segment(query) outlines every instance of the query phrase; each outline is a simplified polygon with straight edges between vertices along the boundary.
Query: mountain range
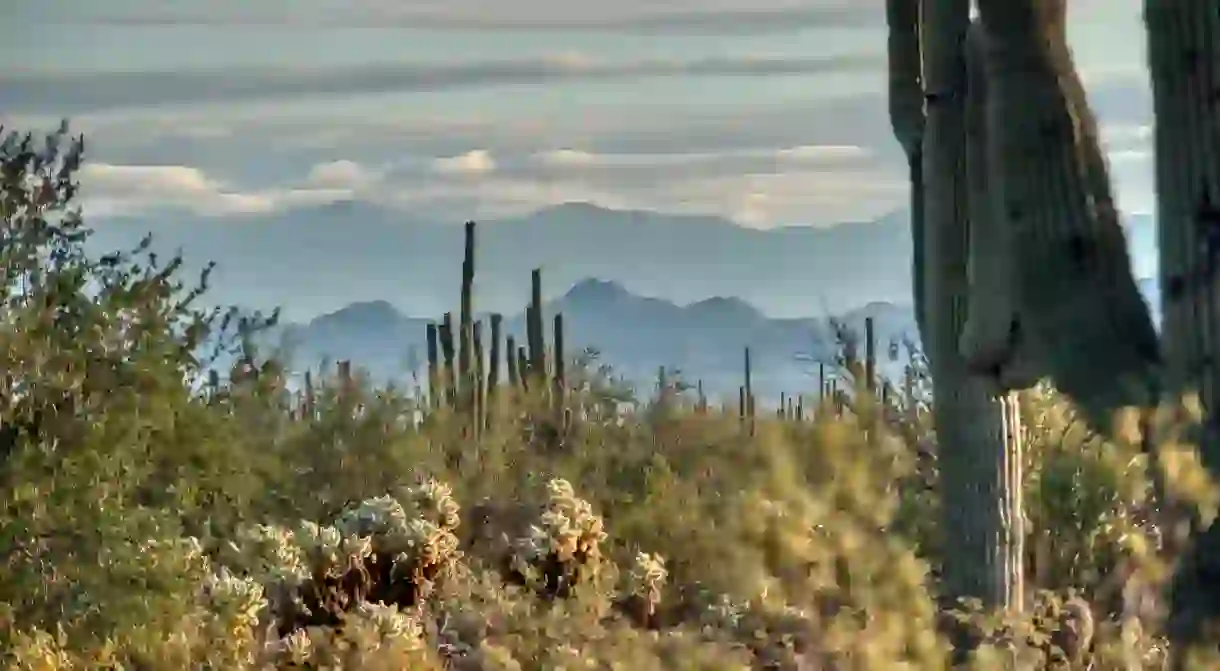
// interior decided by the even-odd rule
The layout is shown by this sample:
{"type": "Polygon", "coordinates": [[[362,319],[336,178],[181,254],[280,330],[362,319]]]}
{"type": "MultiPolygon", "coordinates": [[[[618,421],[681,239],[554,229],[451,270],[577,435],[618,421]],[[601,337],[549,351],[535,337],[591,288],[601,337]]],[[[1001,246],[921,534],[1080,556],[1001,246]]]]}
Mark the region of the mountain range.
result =
{"type": "MultiPolygon", "coordinates": [[[[635,293],[685,304],[711,296],[737,296],[775,317],[848,310],[871,301],[909,303],[910,237],[905,213],[896,213],[871,221],[762,230],[744,228],[719,217],[607,209],[585,203],[567,203],[517,217],[478,222],[476,304],[507,314],[521,309],[528,301],[530,269],[542,267],[545,295],[558,295],[588,276],[613,281],[635,293]]],[[[155,249],[166,255],[182,248],[189,263],[217,262],[212,295],[224,302],[262,308],[282,306],[290,319],[303,320],[356,302],[383,299],[407,313],[440,314],[455,302],[461,274],[462,218],[437,223],[363,201],[347,201],[271,213],[210,218],[174,212],[153,218],[147,215],[101,219],[91,242],[100,250],[132,244],[151,231],[155,249]]]]}
{"type": "MultiPolygon", "coordinates": [[[[590,347],[598,351],[598,358],[639,388],[655,382],[660,366],[690,382],[701,380],[710,395],[733,395],[743,379],[744,347],[751,347],[753,381],[761,397],[769,398],[784,392],[816,390],[817,361],[832,362],[836,348],[833,328],[827,318],[770,318],[740,298],[716,297],[684,305],[633,294],[616,282],[589,278],[579,281],[560,297],[544,302],[544,318],[549,328],[552,314],[563,312],[567,353],[570,358],[590,347]]],[[[406,379],[413,374],[423,378],[426,325],[434,319],[406,316],[385,300],[355,303],[302,324],[287,324],[275,333],[284,351],[297,368],[348,358],[378,379],[406,379]]],[[[863,334],[865,317],[873,317],[881,358],[887,358],[888,346],[916,336],[909,308],[876,301],[835,317],[853,332],[863,334]]],[[[524,344],[524,313],[505,315],[504,332],[524,344]]]]}
{"type": "MultiPolygon", "coordinates": [[[[710,395],[732,398],[742,381],[744,347],[751,347],[753,381],[759,397],[773,401],[782,393],[810,393],[816,389],[817,362],[832,362],[837,349],[834,330],[828,317],[770,318],[741,298],[715,297],[684,305],[632,293],[616,282],[586,278],[562,295],[543,304],[547,325],[558,310],[564,315],[567,352],[570,357],[587,348],[596,348],[602,361],[643,390],[655,382],[659,366],[679,371],[687,382],[701,380],[710,395]]],[[[435,319],[406,316],[385,300],[355,303],[305,323],[286,325],[276,333],[295,366],[314,365],[324,360],[349,359],[380,380],[404,380],[413,374],[423,380],[426,325],[435,319]]],[[[919,342],[911,308],[886,302],[874,302],[839,314],[834,319],[855,334],[863,334],[865,318],[873,317],[882,374],[897,378],[905,361],[903,341],[919,342]],[[894,345],[900,356],[893,362],[888,355],[894,345]]],[[[523,343],[525,328],[523,313],[505,315],[504,331],[523,343]]],[[[1147,279],[1139,284],[1147,300],[1156,305],[1156,282],[1147,279]]]]}
{"type": "MultiPolygon", "coordinates": [[[[911,244],[907,213],[901,211],[864,222],[813,222],[809,225],[761,230],[743,228],[724,218],[609,209],[585,203],[566,203],[518,217],[479,221],[477,249],[476,304],[509,315],[528,302],[530,269],[543,268],[543,294],[555,297],[588,276],[613,281],[634,293],[685,304],[713,296],[737,296],[771,316],[792,317],[847,311],[873,301],[910,305],[911,244]]],[[[172,212],[90,220],[96,231],[90,242],[99,252],[132,245],[152,231],[154,248],[163,255],[184,250],[188,267],[200,268],[209,261],[217,262],[210,295],[222,303],[267,309],[281,306],[289,319],[302,321],[358,302],[381,299],[410,314],[441,314],[454,304],[461,273],[462,238],[461,213],[443,223],[363,201],[345,201],[260,214],[208,217],[172,212]]],[[[1155,252],[1151,216],[1134,215],[1127,222],[1137,274],[1150,276],[1155,252]]]]}

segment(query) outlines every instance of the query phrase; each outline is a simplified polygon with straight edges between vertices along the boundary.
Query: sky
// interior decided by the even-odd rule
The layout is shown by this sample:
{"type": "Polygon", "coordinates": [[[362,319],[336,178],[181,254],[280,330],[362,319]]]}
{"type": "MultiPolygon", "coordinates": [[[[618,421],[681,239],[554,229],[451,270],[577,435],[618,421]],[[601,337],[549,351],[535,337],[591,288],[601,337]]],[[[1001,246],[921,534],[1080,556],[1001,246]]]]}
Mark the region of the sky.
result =
{"type": "MultiPolygon", "coordinates": [[[[90,144],[82,181],[86,213],[97,227],[116,214],[166,218],[183,211],[219,219],[350,199],[365,200],[444,221],[509,216],[564,202],[585,200],[605,207],[719,215],[745,226],[826,225],[878,217],[903,206],[907,197],[904,161],[886,120],[884,5],[879,0],[201,0],[6,0],[8,19],[0,29],[0,123],[11,128],[42,128],[65,116],[90,144]]],[[[1070,38],[1102,127],[1123,210],[1151,212],[1150,109],[1138,0],[1072,0],[1070,38]]]]}

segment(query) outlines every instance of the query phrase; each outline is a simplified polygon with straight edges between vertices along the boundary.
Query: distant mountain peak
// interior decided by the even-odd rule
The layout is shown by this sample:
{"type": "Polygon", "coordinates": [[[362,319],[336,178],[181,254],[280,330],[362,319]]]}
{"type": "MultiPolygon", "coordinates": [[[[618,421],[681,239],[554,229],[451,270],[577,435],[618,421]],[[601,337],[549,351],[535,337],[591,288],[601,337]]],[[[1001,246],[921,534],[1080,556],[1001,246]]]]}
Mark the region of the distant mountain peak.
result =
{"type": "Polygon", "coordinates": [[[404,315],[392,304],[384,300],[370,300],[351,303],[335,311],[320,316],[313,320],[313,324],[336,323],[341,323],[348,327],[364,327],[394,324],[404,319],[404,315]]]}
{"type": "Polygon", "coordinates": [[[540,208],[537,212],[568,212],[572,213],[591,212],[596,212],[601,213],[615,211],[610,209],[589,201],[565,201],[565,202],[540,208]]]}
{"type": "Polygon", "coordinates": [[[563,297],[564,302],[576,302],[580,303],[595,302],[602,302],[616,300],[633,295],[625,287],[614,281],[589,277],[576,282],[563,297]]]}
{"type": "Polygon", "coordinates": [[[763,313],[754,306],[741,298],[735,297],[716,296],[707,299],[695,302],[684,307],[686,311],[695,315],[725,317],[743,320],[752,320],[764,317],[763,313]]]}

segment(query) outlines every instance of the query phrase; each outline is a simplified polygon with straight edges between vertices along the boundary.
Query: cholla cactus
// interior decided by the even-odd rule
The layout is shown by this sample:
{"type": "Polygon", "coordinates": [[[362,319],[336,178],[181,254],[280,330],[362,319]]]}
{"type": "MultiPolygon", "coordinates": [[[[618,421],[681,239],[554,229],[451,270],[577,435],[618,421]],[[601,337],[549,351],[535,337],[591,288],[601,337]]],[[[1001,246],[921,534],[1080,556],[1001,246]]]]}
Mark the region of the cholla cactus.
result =
{"type": "MultiPolygon", "coordinates": [[[[400,492],[408,505],[389,495],[367,499],[343,512],[330,526],[304,521],[293,531],[259,524],[240,530],[236,541],[221,549],[222,560],[261,588],[278,633],[282,636],[313,626],[329,626],[338,618],[358,610],[380,622],[390,616],[361,605],[365,600],[409,608],[426,598],[438,577],[461,556],[453,530],[458,524],[458,507],[447,486],[433,480],[400,492]]],[[[232,572],[218,576],[216,585],[227,585],[234,578],[232,572]]],[[[275,648],[268,654],[294,656],[293,650],[275,648]]],[[[282,642],[300,648],[305,639],[282,642]]],[[[241,620],[253,627],[251,619],[241,620]]]]}
{"type": "Polygon", "coordinates": [[[458,538],[447,528],[413,515],[397,500],[387,495],[366,500],[343,513],[336,522],[336,527],[344,533],[371,537],[373,553],[391,556],[397,574],[424,572],[437,567],[458,556],[458,538]]]}
{"type": "Polygon", "coordinates": [[[281,668],[288,666],[319,668],[417,668],[411,663],[425,660],[427,655],[423,628],[418,619],[396,607],[359,601],[351,610],[340,615],[342,626],[338,629],[317,627],[299,629],[269,643],[263,651],[262,662],[269,668],[281,668]]]}
{"type": "Polygon", "coordinates": [[[404,489],[402,499],[411,502],[423,518],[450,532],[456,530],[460,524],[460,507],[452,496],[452,489],[448,485],[433,479],[429,479],[418,485],[404,489]]]}
{"type": "Polygon", "coordinates": [[[275,666],[291,665],[298,666],[304,666],[315,661],[316,647],[307,629],[301,629],[292,632],[281,638],[270,641],[264,650],[264,657],[266,661],[275,666]]]}
{"type": "Polygon", "coordinates": [[[418,619],[407,613],[402,612],[398,607],[366,602],[362,602],[345,617],[344,625],[345,633],[354,640],[366,642],[372,649],[384,645],[405,646],[414,649],[422,649],[423,629],[418,619]]]}
{"type": "Polygon", "coordinates": [[[606,538],[601,517],[593,512],[592,506],[586,501],[575,496],[572,485],[565,480],[556,478],[548,482],[549,501],[537,524],[531,526],[529,534],[518,542],[518,551],[512,558],[512,569],[528,578],[533,577],[542,580],[545,591],[553,595],[565,594],[573,581],[596,575],[601,558],[600,543],[606,538]]]}
{"type": "Polygon", "coordinates": [[[668,577],[668,571],[665,565],[665,560],[661,555],[638,552],[635,557],[634,562],[628,576],[628,589],[629,595],[643,605],[645,616],[650,617],[655,615],[657,607],[661,600],[663,588],[668,577]]]}
{"type": "Polygon", "coordinates": [[[240,632],[252,632],[257,626],[267,604],[264,594],[263,586],[251,578],[237,575],[225,566],[219,566],[216,571],[208,576],[203,585],[203,601],[216,616],[228,624],[232,636],[236,638],[240,632]]]}
{"type": "Polygon", "coordinates": [[[312,569],[313,575],[323,575],[336,578],[356,566],[361,564],[372,556],[372,537],[349,534],[345,534],[333,526],[323,526],[304,520],[291,536],[306,564],[312,569]]]}
{"type": "Polygon", "coordinates": [[[265,585],[275,584],[295,587],[308,578],[309,572],[305,558],[291,531],[277,526],[256,524],[238,529],[236,541],[230,542],[221,548],[220,557],[224,564],[265,585]]]}
{"type": "Polygon", "coordinates": [[[539,524],[531,526],[530,532],[521,545],[524,557],[530,560],[540,559],[553,553],[562,561],[572,561],[579,555],[592,558],[600,555],[599,544],[605,537],[600,516],[594,514],[588,502],[576,497],[571,484],[562,479],[553,479],[548,483],[549,501],[539,520],[539,524]]]}

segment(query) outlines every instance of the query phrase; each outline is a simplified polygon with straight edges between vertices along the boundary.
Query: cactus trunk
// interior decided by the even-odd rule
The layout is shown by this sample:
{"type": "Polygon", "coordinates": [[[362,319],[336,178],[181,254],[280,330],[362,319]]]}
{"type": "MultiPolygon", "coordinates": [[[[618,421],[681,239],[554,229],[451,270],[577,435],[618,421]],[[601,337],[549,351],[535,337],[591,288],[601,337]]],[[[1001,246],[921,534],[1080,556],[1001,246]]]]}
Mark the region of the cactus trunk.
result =
{"type": "Polygon", "coordinates": [[[471,341],[472,354],[469,397],[471,402],[470,409],[470,421],[473,431],[474,437],[478,438],[486,424],[485,379],[485,373],[484,350],[482,334],[482,321],[477,321],[472,324],[471,341]]]}
{"type": "Polygon", "coordinates": [[[493,418],[498,409],[499,386],[500,382],[501,350],[503,323],[503,318],[501,314],[495,313],[490,316],[490,339],[486,394],[487,404],[486,413],[488,427],[493,422],[493,418]]]}
{"type": "Polygon", "coordinates": [[[748,430],[750,435],[754,435],[755,429],[755,398],[753,390],[751,356],[750,347],[745,347],[744,352],[744,406],[745,410],[744,415],[748,424],[748,430]]]}
{"type": "Polygon", "coordinates": [[[554,369],[553,390],[555,407],[560,408],[565,408],[567,382],[566,377],[566,367],[564,345],[564,323],[562,313],[557,312],[553,318],[554,369]]]}
{"type": "Polygon", "coordinates": [[[505,356],[507,371],[507,379],[510,390],[516,390],[520,383],[520,376],[518,366],[518,361],[516,339],[510,335],[505,338],[505,356]]]}
{"type": "Polygon", "coordinates": [[[451,409],[456,399],[456,383],[455,358],[452,314],[447,312],[443,316],[442,321],[438,329],[442,356],[444,361],[444,370],[445,404],[451,409]]]}
{"type": "Polygon", "coordinates": [[[474,375],[472,363],[473,315],[473,282],[475,271],[475,222],[467,221],[464,228],[464,255],[463,259],[460,302],[459,346],[458,357],[458,378],[460,382],[462,403],[468,409],[473,405],[475,393],[474,386],[474,375]]]}
{"type": "Polygon", "coordinates": [[[934,423],[937,435],[944,528],[956,530],[952,552],[942,552],[943,577],[947,594],[952,597],[976,597],[991,607],[1021,609],[1022,582],[1013,570],[1021,566],[1021,512],[1010,507],[1019,503],[1019,482],[1012,491],[1011,464],[1019,460],[1019,431],[1010,431],[1016,416],[1007,400],[994,398],[985,379],[972,374],[959,349],[971,290],[968,266],[973,215],[988,213],[990,193],[970,193],[966,123],[968,87],[965,42],[970,21],[968,0],[927,0],[922,16],[912,0],[890,0],[887,15],[891,22],[891,115],[896,137],[907,150],[912,167],[912,203],[922,203],[923,211],[912,213],[913,242],[916,250],[916,299],[921,337],[932,375],[934,423]],[[923,88],[923,122],[913,118],[922,112],[914,98],[923,88]],[[911,81],[922,61],[922,80],[911,81]],[[922,169],[914,170],[915,162],[922,159],[922,169]]]}
{"type": "Polygon", "coordinates": [[[433,322],[426,325],[427,373],[429,401],[429,407],[435,410],[438,406],[442,392],[440,388],[440,379],[437,325],[433,322]]]}
{"type": "Polygon", "coordinates": [[[865,322],[865,367],[864,365],[865,388],[871,393],[875,393],[876,389],[876,346],[874,321],[872,317],[866,317],[865,322]]]}
{"type": "MultiPolygon", "coordinates": [[[[990,427],[999,433],[980,443],[977,477],[981,518],[984,591],[984,601],[1020,612],[1024,605],[1024,546],[1025,532],[1022,494],[1023,433],[1019,400],[1015,391],[1003,391],[989,403],[980,400],[985,416],[998,418],[998,424],[990,427]]],[[[1007,270],[1011,268],[1011,258],[1007,252],[1006,228],[996,215],[996,200],[989,181],[988,150],[990,134],[986,121],[987,87],[985,63],[986,37],[982,23],[976,20],[969,26],[965,41],[967,92],[964,122],[965,126],[969,224],[967,269],[969,278],[968,321],[990,317],[993,324],[1004,327],[1016,323],[1016,311],[1007,289],[1009,277],[997,278],[992,274],[996,268],[1007,270]]],[[[990,394],[985,382],[975,374],[971,383],[978,395],[990,394]]]]}
{"type": "MultiPolygon", "coordinates": [[[[1220,325],[1220,276],[1216,260],[1220,251],[1220,131],[1215,118],[1215,92],[1220,90],[1220,15],[1213,0],[1144,1],[1144,12],[1155,115],[1154,144],[1161,296],[1163,352],[1174,395],[1197,393],[1205,414],[1204,431],[1199,440],[1202,459],[1213,479],[1220,479],[1220,430],[1217,426],[1217,408],[1220,401],[1220,370],[1217,366],[1220,325]]],[[[1220,526],[1214,523],[1195,540],[1173,581],[1169,633],[1178,657],[1197,639],[1203,625],[1217,621],[1219,596],[1214,577],[1220,569],[1220,526]]]]}
{"type": "Polygon", "coordinates": [[[537,382],[537,388],[542,390],[545,386],[546,374],[546,360],[541,291],[541,269],[534,269],[531,274],[531,297],[529,306],[527,310],[527,344],[529,349],[528,364],[530,383],[537,382]]]}

